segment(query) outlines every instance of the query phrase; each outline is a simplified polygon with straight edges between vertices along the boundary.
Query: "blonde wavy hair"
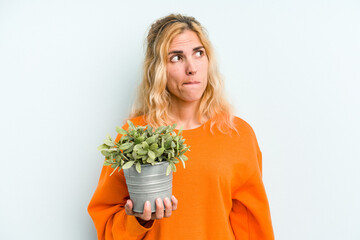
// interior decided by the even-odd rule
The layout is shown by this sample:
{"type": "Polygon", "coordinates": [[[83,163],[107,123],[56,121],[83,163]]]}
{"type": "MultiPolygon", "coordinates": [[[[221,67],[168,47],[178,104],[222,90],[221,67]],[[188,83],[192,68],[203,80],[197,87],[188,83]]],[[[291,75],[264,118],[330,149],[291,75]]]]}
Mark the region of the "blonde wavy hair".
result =
{"type": "Polygon", "coordinates": [[[152,24],[148,33],[146,41],[146,50],[143,68],[143,74],[142,81],[138,89],[137,98],[134,103],[129,117],[132,118],[144,115],[145,121],[153,127],[158,127],[162,125],[170,125],[176,121],[168,115],[171,102],[171,97],[169,92],[166,87],[167,83],[167,76],[166,67],[169,48],[172,41],[176,36],[186,30],[190,30],[196,33],[206,52],[208,59],[208,79],[206,88],[201,98],[197,116],[198,121],[203,125],[209,118],[211,122],[211,132],[214,125],[223,133],[229,132],[232,129],[236,131],[233,120],[232,107],[226,99],[224,91],[223,81],[218,69],[213,50],[205,29],[201,25],[195,18],[178,14],[171,14],[158,20],[152,24]]]}

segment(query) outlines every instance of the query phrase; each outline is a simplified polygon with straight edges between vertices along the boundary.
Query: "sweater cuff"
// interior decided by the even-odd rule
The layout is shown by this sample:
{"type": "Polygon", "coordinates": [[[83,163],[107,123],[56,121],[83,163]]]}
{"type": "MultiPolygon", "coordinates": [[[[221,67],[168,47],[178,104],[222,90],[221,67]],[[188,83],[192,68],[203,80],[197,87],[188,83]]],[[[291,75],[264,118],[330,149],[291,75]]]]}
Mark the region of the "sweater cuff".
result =
{"type": "MultiPolygon", "coordinates": [[[[147,227],[142,226],[137,220],[135,216],[130,216],[125,213],[125,211],[121,211],[114,215],[112,231],[114,236],[115,236],[119,235],[117,234],[124,235],[124,231],[128,237],[128,239],[137,239],[137,237],[145,235],[148,231],[152,229],[154,224],[156,220],[153,220],[151,223],[147,224],[147,227]]],[[[113,238],[116,239],[115,237],[113,238]]]]}
{"type": "Polygon", "coordinates": [[[155,220],[152,221],[152,223],[147,224],[147,227],[142,226],[138,221],[135,216],[128,216],[127,223],[127,229],[130,233],[134,233],[137,235],[141,234],[145,234],[145,233],[153,228],[155,220]]]}

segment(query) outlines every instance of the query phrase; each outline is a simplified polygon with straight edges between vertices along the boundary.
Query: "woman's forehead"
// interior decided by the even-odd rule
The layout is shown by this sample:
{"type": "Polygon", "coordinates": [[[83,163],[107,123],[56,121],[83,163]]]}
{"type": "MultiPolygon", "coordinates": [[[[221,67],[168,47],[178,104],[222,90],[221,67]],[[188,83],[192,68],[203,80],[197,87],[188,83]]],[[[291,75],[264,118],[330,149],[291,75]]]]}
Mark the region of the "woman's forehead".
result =
{"type": "Polygon", "coordinates": [[[176,51],[180,49],[189,48],[191,49],[202,46],[202,44],[197,34],[193,31],[189,30],[185,30],[185,31],[181,33],[174,37],[174,38],[171,42],[169,48],[169,52],[174,51],[176,51]]]}

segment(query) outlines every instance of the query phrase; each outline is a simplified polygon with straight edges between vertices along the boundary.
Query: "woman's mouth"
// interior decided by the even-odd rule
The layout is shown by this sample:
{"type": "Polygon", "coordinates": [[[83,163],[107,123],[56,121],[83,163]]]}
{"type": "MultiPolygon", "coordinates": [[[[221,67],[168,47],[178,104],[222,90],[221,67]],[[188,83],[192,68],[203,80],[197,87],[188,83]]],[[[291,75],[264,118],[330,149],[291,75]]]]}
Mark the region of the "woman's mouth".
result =
{"type": "Polygon", "coordinates": [[[191,81],[189,82],[185,82],[184,85],[193,85],[201,83],[198,81],[191,81]]]}

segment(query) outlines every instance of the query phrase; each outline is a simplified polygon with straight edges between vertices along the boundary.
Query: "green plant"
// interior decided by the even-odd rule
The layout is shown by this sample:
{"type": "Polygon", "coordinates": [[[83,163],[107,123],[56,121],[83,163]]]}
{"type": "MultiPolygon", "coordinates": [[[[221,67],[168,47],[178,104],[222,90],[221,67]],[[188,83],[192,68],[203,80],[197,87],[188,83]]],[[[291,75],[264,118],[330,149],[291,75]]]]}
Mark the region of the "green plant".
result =
{"type": "Polygon", "coordinates": [[[176,163],[182,162],[184,169],[185,167],[185,162],[188,158],[183,154],[191,147],[184,144],[185,139],[181,135],[182,127],[177,134],[174,131],[176,124],[169,126],[161,126],[155,129],[153,129],[150,125],[144,126],[135,126],[129,119],[127,122],[129,126],[128,131],[125,130],[120,127],[116,127],[116,131],[123,135],[118,142],[114,142],[109,134],[107,136],[103,144],[98,147],[98,148],[105,157],[104,166],[111,166],[114,170],[111,175],[118,169],[118,171],[129,168],[135,165],[137,172],[141,173],[141,164],[151,164],[153,165],[158,162],[168,161],[169,165],[166,171],[166,175],[169,175],[172,171],[176,172],[176,163]]]}

